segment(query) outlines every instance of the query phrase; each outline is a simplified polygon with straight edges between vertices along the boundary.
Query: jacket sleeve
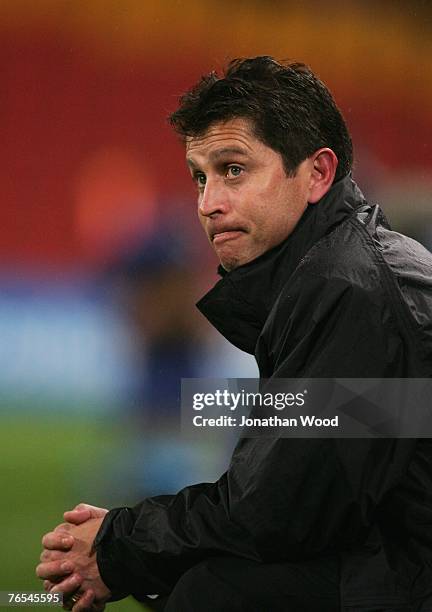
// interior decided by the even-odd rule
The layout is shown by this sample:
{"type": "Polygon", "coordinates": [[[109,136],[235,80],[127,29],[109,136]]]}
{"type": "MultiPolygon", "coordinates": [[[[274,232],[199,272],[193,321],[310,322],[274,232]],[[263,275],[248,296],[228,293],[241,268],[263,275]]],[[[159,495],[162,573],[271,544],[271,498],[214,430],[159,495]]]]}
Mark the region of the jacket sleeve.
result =
{"type": "MultiPolygon", "coordinates": [[[[102,578],[113,592],[133,593],[137,598],[144,594],[169,592],[182,574],[199,561],[214,555],[234,555],[264,562],[310,558],[342,549],[365,539],[379,503],[405,473],[413,448],[413,441],[386,439],[295,439],[243,438],[238,442],[229,468],[218,481],[187,487],[174,496],[149,498],[132,508],[117,509],[108,513],[97,538],[97,559],[102,578]]],[[[292,300],[292,294],[282,295],[277,306],[278,314],[262,339],[273,347],[270,353],[277,377],[380,377],[386,375],[389,355],[400,350],[393,329],[390,337],[386,326],[393,323],[386,306],[366,291],[345,283],[311,278],[312,290],[322,295],[312,307],[306,296],[298,295],[292,304],[284,304],[284,300],[292,300]]]]}

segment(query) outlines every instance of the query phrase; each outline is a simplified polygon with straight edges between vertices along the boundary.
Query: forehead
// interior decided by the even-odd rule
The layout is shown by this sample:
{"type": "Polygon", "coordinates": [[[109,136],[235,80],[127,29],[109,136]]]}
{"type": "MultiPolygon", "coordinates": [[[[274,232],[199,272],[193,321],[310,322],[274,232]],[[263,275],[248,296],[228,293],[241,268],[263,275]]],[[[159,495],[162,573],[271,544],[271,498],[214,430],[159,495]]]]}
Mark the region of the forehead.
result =
{"type": "Polygon", "coordinates": [[[236,118],[223,122],[218,122],[213,124],[201,135],[194,137],[188,137],[186,140],[186,159],[192,166],[195,160],[199,158],[216,157],[224,154],[235,153],[239,155],[250,155],[256,152],[261,148],[268,148],[254,135],[251,122],[243,118],[236,118]]]}

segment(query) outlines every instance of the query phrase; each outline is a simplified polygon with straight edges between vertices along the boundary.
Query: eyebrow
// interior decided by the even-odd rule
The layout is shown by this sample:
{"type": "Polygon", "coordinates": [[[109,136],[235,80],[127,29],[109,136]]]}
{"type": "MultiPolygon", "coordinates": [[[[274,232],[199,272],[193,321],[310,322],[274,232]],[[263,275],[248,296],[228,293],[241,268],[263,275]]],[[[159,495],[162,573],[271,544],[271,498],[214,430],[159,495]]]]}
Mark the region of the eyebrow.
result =
{"type": "MultiPolygon", "coordinates": [[[[249,154],[242,148],[238,147],[226,147],[221,149],[216,150],[210,153],[209,156],[210,161],[217,161],[221,157],[234,154],[239,155],[245,157],[249,154]]],[[[188,165],[192,168],[196,168],[197,167],[195,163],[190,157],[186,159],[188,165]]]]}

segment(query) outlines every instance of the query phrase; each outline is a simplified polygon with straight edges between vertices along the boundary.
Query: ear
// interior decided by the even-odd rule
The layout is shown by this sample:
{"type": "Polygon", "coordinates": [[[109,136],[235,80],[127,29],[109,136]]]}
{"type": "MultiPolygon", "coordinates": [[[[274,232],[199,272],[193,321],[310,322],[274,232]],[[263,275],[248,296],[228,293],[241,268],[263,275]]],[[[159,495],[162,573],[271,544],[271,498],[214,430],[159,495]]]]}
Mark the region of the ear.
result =
{"type": "Polygon", "coordinates": [[[321,148],[314,153],[309,159],[311,170],[309,192],[308,202],[313,204],[318,202],[329,190],[333,182],[338,164],[338,160],[332,149],[328,148],[321,148]]]}

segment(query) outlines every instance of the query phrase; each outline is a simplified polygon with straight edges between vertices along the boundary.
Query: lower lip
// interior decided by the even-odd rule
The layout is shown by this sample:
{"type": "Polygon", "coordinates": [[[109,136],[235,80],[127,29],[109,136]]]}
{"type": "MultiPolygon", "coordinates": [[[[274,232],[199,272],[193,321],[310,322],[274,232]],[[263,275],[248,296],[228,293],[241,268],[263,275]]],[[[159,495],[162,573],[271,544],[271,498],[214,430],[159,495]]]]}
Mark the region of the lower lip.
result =
{"type": "Polygon", "coordinates": [[[229,240],[235,239],[236,238],[240,236],[245,232],[241,231],[226,231],[228,232],[223,232],[215,235],[213,239],[213,243],[217,245],[218,245],[229,240]]]}

